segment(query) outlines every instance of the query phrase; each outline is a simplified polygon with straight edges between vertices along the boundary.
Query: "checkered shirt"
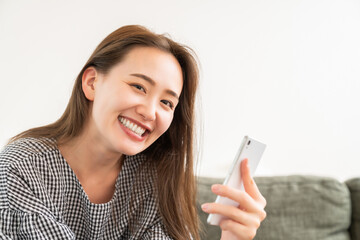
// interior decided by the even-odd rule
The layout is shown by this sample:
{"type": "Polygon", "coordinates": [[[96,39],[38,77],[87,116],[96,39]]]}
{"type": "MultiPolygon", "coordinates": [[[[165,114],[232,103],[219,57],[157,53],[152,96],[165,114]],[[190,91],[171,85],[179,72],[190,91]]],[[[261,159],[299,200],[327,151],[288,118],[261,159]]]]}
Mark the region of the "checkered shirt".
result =
{"type": "Polygon", "coordinates": [[[90,202],[78,179],[57,148],[45,143],[54,143],[54,140],[48,139],[23,138],[6,146],[0,154],[0,239],[107,239],[172,239],[164,232],[164,226],[160,217],[152,186],[152,180],[138,185],[134,179],[136,171],[145,157],[141,154],[134,156],[127,156],[117,179],[115,192],[113,197],[109,202],[102,204],[95,204],[90,202]],[[136,226],[135,230],[129,226],[130,219],[136,219],[136,226]],[[136,198],[131,198],[135,194],[136,198]]]}

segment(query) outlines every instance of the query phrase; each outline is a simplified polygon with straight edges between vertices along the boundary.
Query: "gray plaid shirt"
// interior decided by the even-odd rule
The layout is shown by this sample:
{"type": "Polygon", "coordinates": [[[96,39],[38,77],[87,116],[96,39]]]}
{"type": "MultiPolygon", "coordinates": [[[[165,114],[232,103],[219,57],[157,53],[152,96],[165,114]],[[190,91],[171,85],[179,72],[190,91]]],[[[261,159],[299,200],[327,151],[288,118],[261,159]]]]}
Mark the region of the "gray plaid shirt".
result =
{"type": "Polygon", "coordinates": [[[90,202],[79,181],[74,173],[61,154],[58,148],[50,146],[46,142],[53,142],[53,140],[44,138],[42,139],[24,138],[6,146],[0,154],[0,239],[132,239],[172,239],[166,235],[160,216],[152,188],[152,180],[142,184],[136,189],[134,182],[135,173],[145,156],[141,155],[126,157],[124,164],[116,182],[116,188],[114,196],[109,202],[102,204],[95,204],[90,202]],[[129,229],[129,218],[135,218],[137,222],[135,231],[129,229]],[[131,193],[135,191],[137,198],[132,200],[131,193]]]}

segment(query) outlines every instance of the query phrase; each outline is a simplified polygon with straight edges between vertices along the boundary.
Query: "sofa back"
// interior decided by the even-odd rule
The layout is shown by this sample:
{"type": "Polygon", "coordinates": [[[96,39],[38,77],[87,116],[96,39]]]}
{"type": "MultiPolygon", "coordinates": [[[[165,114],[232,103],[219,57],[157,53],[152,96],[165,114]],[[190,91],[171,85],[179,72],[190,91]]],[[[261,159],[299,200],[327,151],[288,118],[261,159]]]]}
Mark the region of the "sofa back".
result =
{"type": "MultiPolygon", "coordinates": [[[[255,180],[261,192],[267,200],[267,205],[265,209],[267,213],[267,217],[262,223],[255,238],[257,240],[288,240],[305,239],[309,240],[313,239],[336,240],[360,240],[360,206],[360,179],[356,179],[343,183],[331,178],[312,176],[303,176],[295,175],[293,176],[256,177],[255,180]]],[[[210,190],[210,186],[215,183],[222,183],[222,179],[204,178],[198,178],[198,201],[199,205],[205,202],[210,202],[214,201],[216,197],[210,190]]],[[[207,240],[220,239],[220,229],[215,226],[211,226],[206,223],[207,214],[203,213],[199,208],[200,218],[203,223],[204,229],[204,234],[202,238],[207,240]]]]}
{"type": "Polygon", "coordinates": [[[354,178],[345,182],[350,191],[351,195],[352,211],[352,217],[350,229],[350,233],[353,240],[360,240],[360,178],[354,178]]]}

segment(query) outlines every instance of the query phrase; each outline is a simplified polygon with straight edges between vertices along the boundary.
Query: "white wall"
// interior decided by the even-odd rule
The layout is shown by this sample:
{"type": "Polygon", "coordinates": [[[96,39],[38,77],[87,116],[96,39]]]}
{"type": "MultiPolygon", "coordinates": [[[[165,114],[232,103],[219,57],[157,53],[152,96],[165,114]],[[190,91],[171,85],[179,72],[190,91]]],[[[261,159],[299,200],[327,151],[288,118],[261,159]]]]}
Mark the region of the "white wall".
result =
{"type": "Polygon", "coordinates": [[[259,0],[207,1],[203,0],[161,1],[91,1],[87,0],[69,1],[56,1],[0,0],[0,145],[4,145],[7,139],[23,130],[55,121],[62,113],[67,103],[75,77],[97,44],[108,34],[120,26],[128,24],[142,24],[159,33],[168,32],[174,39],[189,45],[197,52],[201,63],[201,86],[203,122],[203,145],[200,175],[223,177],[226,173],[243,135],[249,135],[265,142],[268,146],[256,175],[311,174],[331,176],[342,180],[360,175],[360,106],[360,1],[350,0],[259,0]]]}

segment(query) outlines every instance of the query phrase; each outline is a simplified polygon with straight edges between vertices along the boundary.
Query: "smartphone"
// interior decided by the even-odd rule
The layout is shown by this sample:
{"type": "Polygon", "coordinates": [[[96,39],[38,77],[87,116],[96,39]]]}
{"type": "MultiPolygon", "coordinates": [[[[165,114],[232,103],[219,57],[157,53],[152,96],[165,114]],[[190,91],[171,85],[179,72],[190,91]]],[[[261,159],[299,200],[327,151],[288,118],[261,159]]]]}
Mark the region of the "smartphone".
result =
{"type": "MultiPolygon", "coordinates": [[[[226,185],[234,188],[239,189],[244,191],[244,187],[242,181],[240,169],[240,164],[244,159],[248,159],[248,163],[250,170],[251,175],[254,174],[260,160],[266,147],[266,145],[262,143],[247,136],[245,136],[239,148],[232,165],[228,174],[224,181],[223,185],[226,185]]],[[[221,221],[227,217],[217,214],[209,214],[207,221],[209,225],[219,225],[221,221]]],[[[237,207],[239,206],[238,202],[232,200],[228,198],[220,196],[217,196],[215,202],[218,203],[237,207]]]]}

